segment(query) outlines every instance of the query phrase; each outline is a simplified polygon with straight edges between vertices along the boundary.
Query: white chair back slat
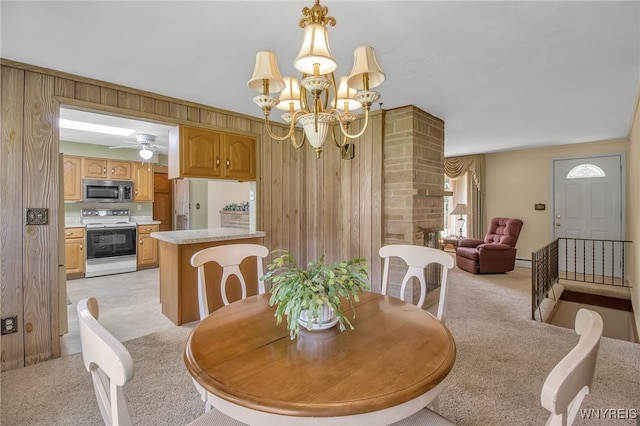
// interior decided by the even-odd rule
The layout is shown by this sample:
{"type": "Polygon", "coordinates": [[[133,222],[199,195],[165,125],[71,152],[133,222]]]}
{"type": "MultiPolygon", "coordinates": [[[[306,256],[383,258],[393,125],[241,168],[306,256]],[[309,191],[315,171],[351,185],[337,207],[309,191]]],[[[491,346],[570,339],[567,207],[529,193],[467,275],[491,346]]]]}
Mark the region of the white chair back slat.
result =
{"type": "Polygon", "coordinates": [[[574,421],[583,399],[590,392],[594,376],[598,350],[603,328],[603,322],[601,316],[593,310],[582,308],[577,313],[575,323],[575,330],[581,337],[576,345],[551,371],[544,382],[541,393],[541,405],[551,413],[546,425],[571,425],[574,421]]]}

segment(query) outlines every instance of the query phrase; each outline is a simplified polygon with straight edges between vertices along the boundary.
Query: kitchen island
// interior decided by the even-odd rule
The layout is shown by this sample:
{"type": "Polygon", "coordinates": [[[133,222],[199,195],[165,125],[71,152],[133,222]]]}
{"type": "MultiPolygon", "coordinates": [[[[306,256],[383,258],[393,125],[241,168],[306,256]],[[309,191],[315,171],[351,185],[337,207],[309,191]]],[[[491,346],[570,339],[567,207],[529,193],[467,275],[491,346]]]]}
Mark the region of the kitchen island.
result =
{"type": "MultiPolygon", "coordinates": [[[[152,232],[151,237],[157,239],[159,243],[160,297],[162,308],[162,313],[177,325],[199,320],[197,277],[197,268],[191,266],[190,259],[196,252],[209,247],[231,244],[262,244],[265,233],[261,231],[252,231],[244,229],[228,228],[215,228],[210,229],[152,232]]],[[[239,266],[246,280],[248,296],[257,294],[257,277],[255,259],[248,259],[239,266]]],[[[211,311],[223,306],[219,285],[209,286],[208,301],[211,311]]],[[[222,273],[221,267],[213,263],[205,265],[205,272],[209,283],[219,283],[222,273]]],[[[230,301],[239,299],[241,294],[237,280],[232,276],[227,285],[227,294],[230,301]]]]}

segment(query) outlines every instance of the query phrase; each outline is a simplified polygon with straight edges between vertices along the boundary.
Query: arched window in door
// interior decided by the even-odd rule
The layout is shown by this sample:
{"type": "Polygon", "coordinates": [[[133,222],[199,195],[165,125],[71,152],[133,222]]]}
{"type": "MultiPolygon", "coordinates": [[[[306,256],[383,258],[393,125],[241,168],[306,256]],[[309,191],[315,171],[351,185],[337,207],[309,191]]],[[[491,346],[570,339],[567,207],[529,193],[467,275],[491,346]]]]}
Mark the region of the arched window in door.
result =
{"type": "Polygon", "coordinates": [[[568,173],[566,177],[568,179],[593,178],[606,177],[606,174],[603,169],[598,166],[594,164],[587,163],[583,163],[572,168],[568,173]]]}

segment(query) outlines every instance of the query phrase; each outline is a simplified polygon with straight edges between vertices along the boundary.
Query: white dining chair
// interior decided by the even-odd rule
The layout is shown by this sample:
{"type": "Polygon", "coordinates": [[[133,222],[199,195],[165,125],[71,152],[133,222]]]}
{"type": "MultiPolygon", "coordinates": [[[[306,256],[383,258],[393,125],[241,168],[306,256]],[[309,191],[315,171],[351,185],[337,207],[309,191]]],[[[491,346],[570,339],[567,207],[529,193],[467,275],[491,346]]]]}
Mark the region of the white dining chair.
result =
{"type": "Polygon", "coordinates": [[[126,348],[98,322],[99,310],[98,302],[94,297],[80,300],[77,306],[82,354],[85,368],[91,375],[98,404],[102,417],[106,425],[131,425],[132,423],[127,403],[124,394],[124,389],[127,383],[133,378],[134,370],[132,358],[126,348]]]}
{"type": "MultiPolygon", "coordinates": [[[[224,305],[230,304],[226,293],[227,281],[231,276],[236,276],[240,283],[242,294],[241,299],[247,298],[246,282],[239,266],[243,260],[249,257],[256,257],[257,269],[257,275],[259,279],[263,274],[263,259],[269,254],[269,250],[265,246],[254,244],[228,244],[230,245],[217,246],[204,249],[197,252],[191,257],[191,265],[198,268],[198,289],[199,311],[201,320],[210,314],[207,295],[207,283],[205,273],[205,264],[209,262],[214,262],[221,266],[223,271],[220,283],[220,291],[224,305]]],[[[262,295],[266,291],[264,281],[258,280],[258,293],[262,295]]]]}
{"type": "Polygon", "coordinates": [[[551,371],[544,382],[541,393],[541,405],[551,413],[545,425],[560,425],[564,426],[573,424],[576,416],[584,398],[590,391],[592,387],[598,350],[603,328],[603,322],[601,316],[593,310],[582,308],[577,313],[575,321],[575,331],[580,337],[576,345],[551,371]]]}
{"type": "MultiPolygon", "coordinates": [[[[426,297],[427,292],[425,274],[427,266],[431,264],[437,264],[441,265],[440,284],[440,291],[437,312],[435,317],[443,323],[444,323],[446,311],[447,290],[448,286],[447,282],[448,272],[454,265],[454,261],[453,257],[444,251],[425,246],[409,245],[388,245],[380,248],[379,253],[384,262],[381,293],[387,295],[389,288],[390,262],[391,258],[396,257],[401,259],[407,264],[407,271],[403,278],[400,290],[400,299],[405,301],[405,291],[412,278],[417,278],[420,284],[420,296],[416,305],[421,308],[423,307],[426,297]]],[[[436,396],[430,404],[435,411],[439,411],[439,396],[436,396]]],[[[426,407],[424,410],[426,414],[421,415],[426,415],[430,412],[426,407]]]]}
{"type": "Polygon", "coordinates": [[[410,281],[413,277],[417,278],[420,284],[420,296],[416,305],[422,309],[427,294],[425,274],[425,268],[431,264],[438,264],[442,265],[440,279],[440,293],[436,318],[444,323],[446,308],[447,282],[448,271],[453,268],[454,264],[453,257],[444,251],[424,246],[410,245],[388,245],[380,248],[379,254],[384,260],[382,283],[382,289],[381,293],[386,295],[389,288],[389,279],[390,259],[394,257],[402,259],[406,264],[408,268],[406,273],[403,278],[400,290],[400,297],[404,302],[406,288],[410,281]]]}
{"type": "MultiPolygon", "coordinates": [[[[99,308],[97,300],[93,297],[80,300],[77,306],[82,354],[85,367],[91,374],[98,404],[105,426],[127,426],[133,424],[124,391],[127,384],[133,379],[134,371],[133,360],[127,349],[107,330],[98,322],[99,308]]],[[[207,413],[194,421],[199,425],[239,426],[243,424],[227,416],[218,410],[210,409],[207,413]]]]}
{"type": "MultiPolygon", "coordinates": [[[[231,244],[207,248],[196,252],[191,259],[191,265],[198,268],[198,297],[200,321],[211,313],[208,303],[208,295],[205,267],[207,262],[216,262],[223,270],[220,282],[220,292],[224,305],[228,305],[229,301],[226,293],[227,281],[231,276],[236,276],[241,286],[241,299],[247,298],[246,282],[239,266],[247,257],[256,257],[258,284],[258,293],[263,295],[266,291],[264,282],[259,279],[263,274],[263,259],[269,254],[269,250],[264,246],[255,244],[231,244]]],[[[208,397],[208,392],[193,378],[193,383],[205,405],[205,413],[209,412],[213,407],[208,397]]]]}

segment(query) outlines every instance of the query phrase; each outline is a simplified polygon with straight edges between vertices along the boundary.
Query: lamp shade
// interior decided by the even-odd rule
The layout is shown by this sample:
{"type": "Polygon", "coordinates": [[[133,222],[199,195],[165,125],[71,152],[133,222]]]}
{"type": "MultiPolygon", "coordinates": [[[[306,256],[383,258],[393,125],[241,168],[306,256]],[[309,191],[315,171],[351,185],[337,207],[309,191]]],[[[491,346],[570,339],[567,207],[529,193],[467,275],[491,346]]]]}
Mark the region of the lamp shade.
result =
{"type": "Polygon", "coordinates": [[[354,95],[356,94],[356,90],[349,87],[348,82],[348,77],[344,76],[339,78],[339,84],[337,94],[337,103],[336,108],[346,111],[345,104],[348,105],[349,112],[355,110],[362,108],[362,104],[354,99],[354,95]]]}
{"type": "Polygon", "coordinates": [[[268,80],[270,91],[275,92],[279,92],[284,89],[285,84],[278,67],[277,61],[274,53],[270,51],[261,51],[256,54],[256,61],[253,74],[247,84],[249,88],[258,92],[263,92],[263,81],[268,80]]]}
{"type": "Polygon", "coordinates": [[[306,24],[305,29],[303,43],[298,55],[294,62],[294,66],[299,72],[314,76],[314,64],[319,64],[318,75],[328,74],[332,72],[337,68],[337,64],[330,51],[328,39],[328,33],[327,29],[323,24],[306,24]]]}
{"type": "Polygon", "coordinates": [[[141,147],[143,148],[139,151],[140,158],[141,157],[146,160],[150,159],[153,155],[153,152],[145,147],[141,147]]]}
{"type": "Polygon", "coordinates": [[[290,105],[293,104],[293,110],[301,110],[300,93],[300,87],[297,79],[292,77],[284,77],[285,86],[281,93],[280,92],[279,101],[280,101],[276,108],[289,111],[290,109],[290,105]]]}
{"type": "Polygon", "coordinates": [[[470,213],[467,204],[457,204],[454,209],[450,213],[450,215],[469,215],[470,213]]]}
{"type": "Polygon", "coordinates": [[[369,85],[369,89],[375,88],[383,83],[385,79],[385,75],[377,62],[374,49],[369,46],[359,46],[354,52],[354,64],[348,80],[348,86],[357,90],[365,90],[363,79],[364,74],[368,74],[369,85]]]}

